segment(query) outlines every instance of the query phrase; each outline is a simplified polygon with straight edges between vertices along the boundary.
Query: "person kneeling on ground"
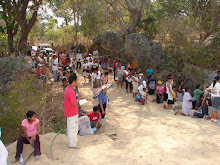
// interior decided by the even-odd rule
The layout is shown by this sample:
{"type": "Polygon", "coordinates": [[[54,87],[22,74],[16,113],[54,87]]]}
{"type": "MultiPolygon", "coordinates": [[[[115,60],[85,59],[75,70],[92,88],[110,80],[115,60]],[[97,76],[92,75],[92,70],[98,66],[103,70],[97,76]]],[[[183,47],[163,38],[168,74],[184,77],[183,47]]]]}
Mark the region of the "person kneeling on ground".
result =
{"type": "Polygon", "coordinates": [[[80,117],[79,118],[79,135],[83,136],[86,135],[92,135],[98,130],[95,128],[92,129],[90,123],[89,117],[87,116],[82,116],[80,117]]]}
{"type": "Polygon", "coordinates": [[[199,113],[195,111],[194,112],[192,117],[194,117],[208,119],[208,116],[210,116],[208,112],[209,112],[208,109],[209,111],[209,106],[211,106],[211,95],[207,90],[204,94],[201,105],[201,106],[198,108],[202,110],[202,113],[199,113]]]}
{"type": "Polygon", "coordinates": [[[157,103],[163,103],[163,90],[162,81],[159,80],[158,83],[158,87],[157,85],[156,92],[157,96],[156,99],[157,103]]]}
{"type": "Polygon", "coordinates": [[[176,111],[174,115],[180,114],[184,116],[189,116],[190,112],[192,108],[192,96],[190,94],[190,89],[188,86],[185,90],[185,93],[183,99],[182,107],[182,111],[180,112],[181,111],[176,111]]]}
{"type": "Polygon", "coordinates": [[[93,108],[93,112],[88,113],[87,116],[89,117],[91,126],[94,132],[97,132],[95,131],[101,127],[101,120],[102,116],[100,112],[100,107],[98,106],[94,106],[93,108]]]}
{"type": "Polygon", "coordinates": [[[143,88],[142,96],[141,97],[140,102],[143,106],[146,102],[147,100],[147,93],[146,88],[143,88]]]}
{"type": "Polygon", "coordinates": [[[23,128],[23,130],[24,136],[18,138],[17,145],[15,160],[15,162],[19,161],[20,157],[20,154],[22,154],[23,148],[23,144],[31,144],[34,148],[34,155],[36,160],[38,160],[40,155],[41,155],[40,146],[39,133],[40,135],[41,131],[39,121],[36,117],[36,113],[33,111],[28,111],[26,115],[26,119],[23,120],[21,124],[21,125],[23,128]]]}

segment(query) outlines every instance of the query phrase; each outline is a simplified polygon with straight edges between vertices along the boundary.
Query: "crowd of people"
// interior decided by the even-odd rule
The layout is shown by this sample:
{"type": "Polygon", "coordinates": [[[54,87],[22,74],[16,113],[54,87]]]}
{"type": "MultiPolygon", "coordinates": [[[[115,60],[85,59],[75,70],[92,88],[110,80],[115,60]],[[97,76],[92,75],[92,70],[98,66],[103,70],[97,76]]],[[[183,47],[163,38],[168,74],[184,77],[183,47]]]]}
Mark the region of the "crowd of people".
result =
{"type": "MultiPolygon", "coordinates": [[[[33,68],[37,68],[37,77],[47,81],[45,72],[45,68],[50,66],[54,77],[50,79],[52,82],[61,80],[64,94],[64,115],[67,119],[67,127],[68,143],[70,148],[80,149],[77,143],[77,134],[82,135],[94,135],[102,125],[102,121],[106,114],[106,109],[108,102],[107,94],[108,87],[109,73],[114,73],[114,80],[117,85],[118,90],[125,88],[127,93],[132,93],[134,100],[139,104],[143,105],[149,103],[148,95],[152,95],[156,98],[152,100],[159,104],[166,102],[164,106],[169,112],[174,112],[175,105],[177,101],[182,101],[182,111],[176,111],[174,115],[181,114],[179,115],[189,116],[207,119],[211,119],[211,123],[218,124],[218,112],[220,105],[220,70],[217,74],[212,83],[207,89],[205,85],[197,85],[195,90],[191,93],[190,87],[184,86],[184,81],[180,80],[176,87],[173,74],[167,75],[167,79],[163,82],[160,80],[157,81],[155,77],[154,70],[150,64],[147,70],[143,72],[134,62],[125,65],[121,63],[120,58],[115,58],[112,66],[110,65],[111,61],[110,57],[106,55],[101,55],[98,50],[83,54],[79,47],[72,46],[71,49],[72,54],[70,55],[64,51],[59,51],[57,55],[56,54],[44,56],[39,56],[38,52],[33,59],[32,57],[31,65],[33,68]],[[80,101],[82,96],[77,84],[78,82],[77,74],[81,74],[84,78],[84,83],[90,82],[93,95],[97,95],[98,101],[98,105],[94,106],[92,111],[85,115],[80,112],[81,108],[80,101]],[[191,113],[191,109],[195,109],[193,113],[191,113]]],[[[23,144],[31,144],[34,148],[34,156],[38,161],[40,154],[41,156],[39,135],[41,131],[40,128],[39,121],[36,117],[36,113],[32,111],[27,111],[26,118],[22,121],[21,125],[23,129],[24,136],[18,138],[15,162],[16,162],[22,157],[23,144]]]]}
{"type": "Polygon", "coordinates": [[[155,101],[159,104],[165,102],[167,103],[163,106],[170,112],[174,112],[176,105],[177,101],[182,101],[182,111],[175,111],[174,115],[180,114],[185,116],[189,116],[207,119],[211,119],[211,123],[218,124],[219,122],[217,119],[217,113],[220,106],[220,71],[217,71],[216,77],[213,78],[213,83],[208,85],[208,89],[204,83],[204,85],[198,84],[193,92],[191,92],[191,88],[186,86],[184,88],[184,80],[180,80],[176,87],[174,80],[174,75],[170,73],[164,83],[160,80],[156,81],[154,73],[154,70],[150,64],[145,73],[141,73],[141,68],[137,67],[133,67],[133,62],[127,65],[123,65],[117,57],[116,57],[113,65],[114,71],[114,79],[117,83],[117,87],[123,88],[123,84],[125,81],[125,88],[127,93],[129,92],[128,89],[129,88],[131,93],[133,93],[133,96],[138,103],[144,105],[147,101],[147,95],[155,95],[156,97],[151,101],[155,101]]]}

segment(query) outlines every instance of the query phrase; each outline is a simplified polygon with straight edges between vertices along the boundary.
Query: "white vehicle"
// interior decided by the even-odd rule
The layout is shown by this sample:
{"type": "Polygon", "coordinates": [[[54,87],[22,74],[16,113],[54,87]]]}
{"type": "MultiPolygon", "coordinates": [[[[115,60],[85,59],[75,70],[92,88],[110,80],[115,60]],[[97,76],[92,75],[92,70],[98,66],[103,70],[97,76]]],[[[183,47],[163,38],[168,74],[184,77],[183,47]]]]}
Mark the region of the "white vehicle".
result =
{"type": "Polygon", "coordinates": [[[37,50],[37,46],[32,46],[31,55],[33,58],[36,54],[37,50]]]}
{"type": "Polygon", "coordinates": [[[51,54],[53,50],[50,48],[50,45],[44,44],[40,45],[38,45],[37,50],[38,51],[40,56],[46,55],[47,54],[51,54]]]}

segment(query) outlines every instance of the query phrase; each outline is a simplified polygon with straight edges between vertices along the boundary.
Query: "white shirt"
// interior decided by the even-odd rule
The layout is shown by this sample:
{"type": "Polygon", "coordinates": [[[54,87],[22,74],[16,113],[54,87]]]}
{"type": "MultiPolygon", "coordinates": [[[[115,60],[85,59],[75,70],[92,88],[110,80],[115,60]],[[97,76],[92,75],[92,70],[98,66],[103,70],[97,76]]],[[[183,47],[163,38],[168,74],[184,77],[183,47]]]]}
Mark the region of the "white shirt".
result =
{"type": "Polygon", "coordinates": [[[98,54],[98,50],[94,50],[96,51],[93,51],[93,56],[99,55],[98,54]]]}
{"type": "Polygon", "coordinates": [[[144,90],[142,89],[147,87],[145,86],[143,84],[139,86],[138,89],[140,94],[142,95],[143,91],[144,90]]]}
{"type": "Polygon", "coordinates": [[[96,73],[92,73],[91,77],[92,89],[94,84],[96,77],[97,79],[97,74],[96,73]]]}
{"type": "Polygon", "coordinates": [[[85,69],[86,70],[88,65],[86,64],[88,63],[84,63],[83,65],[83,69],[85,69]]]}
{"type": "Polygon", "coordinates": [[[86,60],[90,61],[91,58],[93,62],[93,57],[87,57],[86,60]]]}
{"type": "Polygon", "coordinates": [[[52,62],[52,71],[58,70],[58,63],[57,59],[54,60],[53,58],[51,62],[52,62]]]}
{"type": "Polygon", "coordinates": [[[76,58],[77,62],[81,62],[82,60],[82,54],[81,53],[77,53],[76,56],[76,58]]]}
{"type": "Polygon", "coordinates": [[[91,67],[93,64],[93,62],[89,62],[87,63],[90,69],[91,69],[91,67]]]}
{"type": "Polygon", "coordinates": [[[102,72],[98,71],[97,79],[101,79],[101,73],[102,72]]]}
{"type": "Polygon", "coordinates": [[[143,90],[142,95],[142,96],[145,100],[147,95],[145,90],[145,92],[144,92],[143,90]]]}
{"type": "Polygon", "coordinates": [[[216,82],[215,86],[213,88],[213,83],[211,86],[211,96],[214,97],[220,97],[220,83],[216,82]]]}

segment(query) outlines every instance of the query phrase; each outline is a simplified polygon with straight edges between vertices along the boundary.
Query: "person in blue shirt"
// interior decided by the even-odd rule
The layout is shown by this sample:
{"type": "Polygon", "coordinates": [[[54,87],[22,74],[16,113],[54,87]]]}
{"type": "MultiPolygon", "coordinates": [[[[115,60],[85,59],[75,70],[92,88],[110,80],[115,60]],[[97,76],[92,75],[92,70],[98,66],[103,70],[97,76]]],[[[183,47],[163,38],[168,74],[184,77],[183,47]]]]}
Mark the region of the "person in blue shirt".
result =
{"type": "Polygon", "coordinates": [[[102,116],[102,120],[105,116],[105,114],[107,102],[107,95],[106,97],[107,88],[105,88],[105,90],[104,88],[100,94],[99,94],[98,98],[98,102],[99,102],[98,106],[100,109],[101,114],[102,116]]]}
{"type": "Polygon", "coordinates": [[[151,65],[150,64],[147,70],[146,69],[147,75],[148,80],[149,79],[153,73],[153,69],[151,65]]]}
{"type": "Polygon", "coordinates": [[[72,53],[72,56],[75,57],[76,55],[76,51],[75,50],[76,46],[72,45],[71,49],[72,53]]]}

